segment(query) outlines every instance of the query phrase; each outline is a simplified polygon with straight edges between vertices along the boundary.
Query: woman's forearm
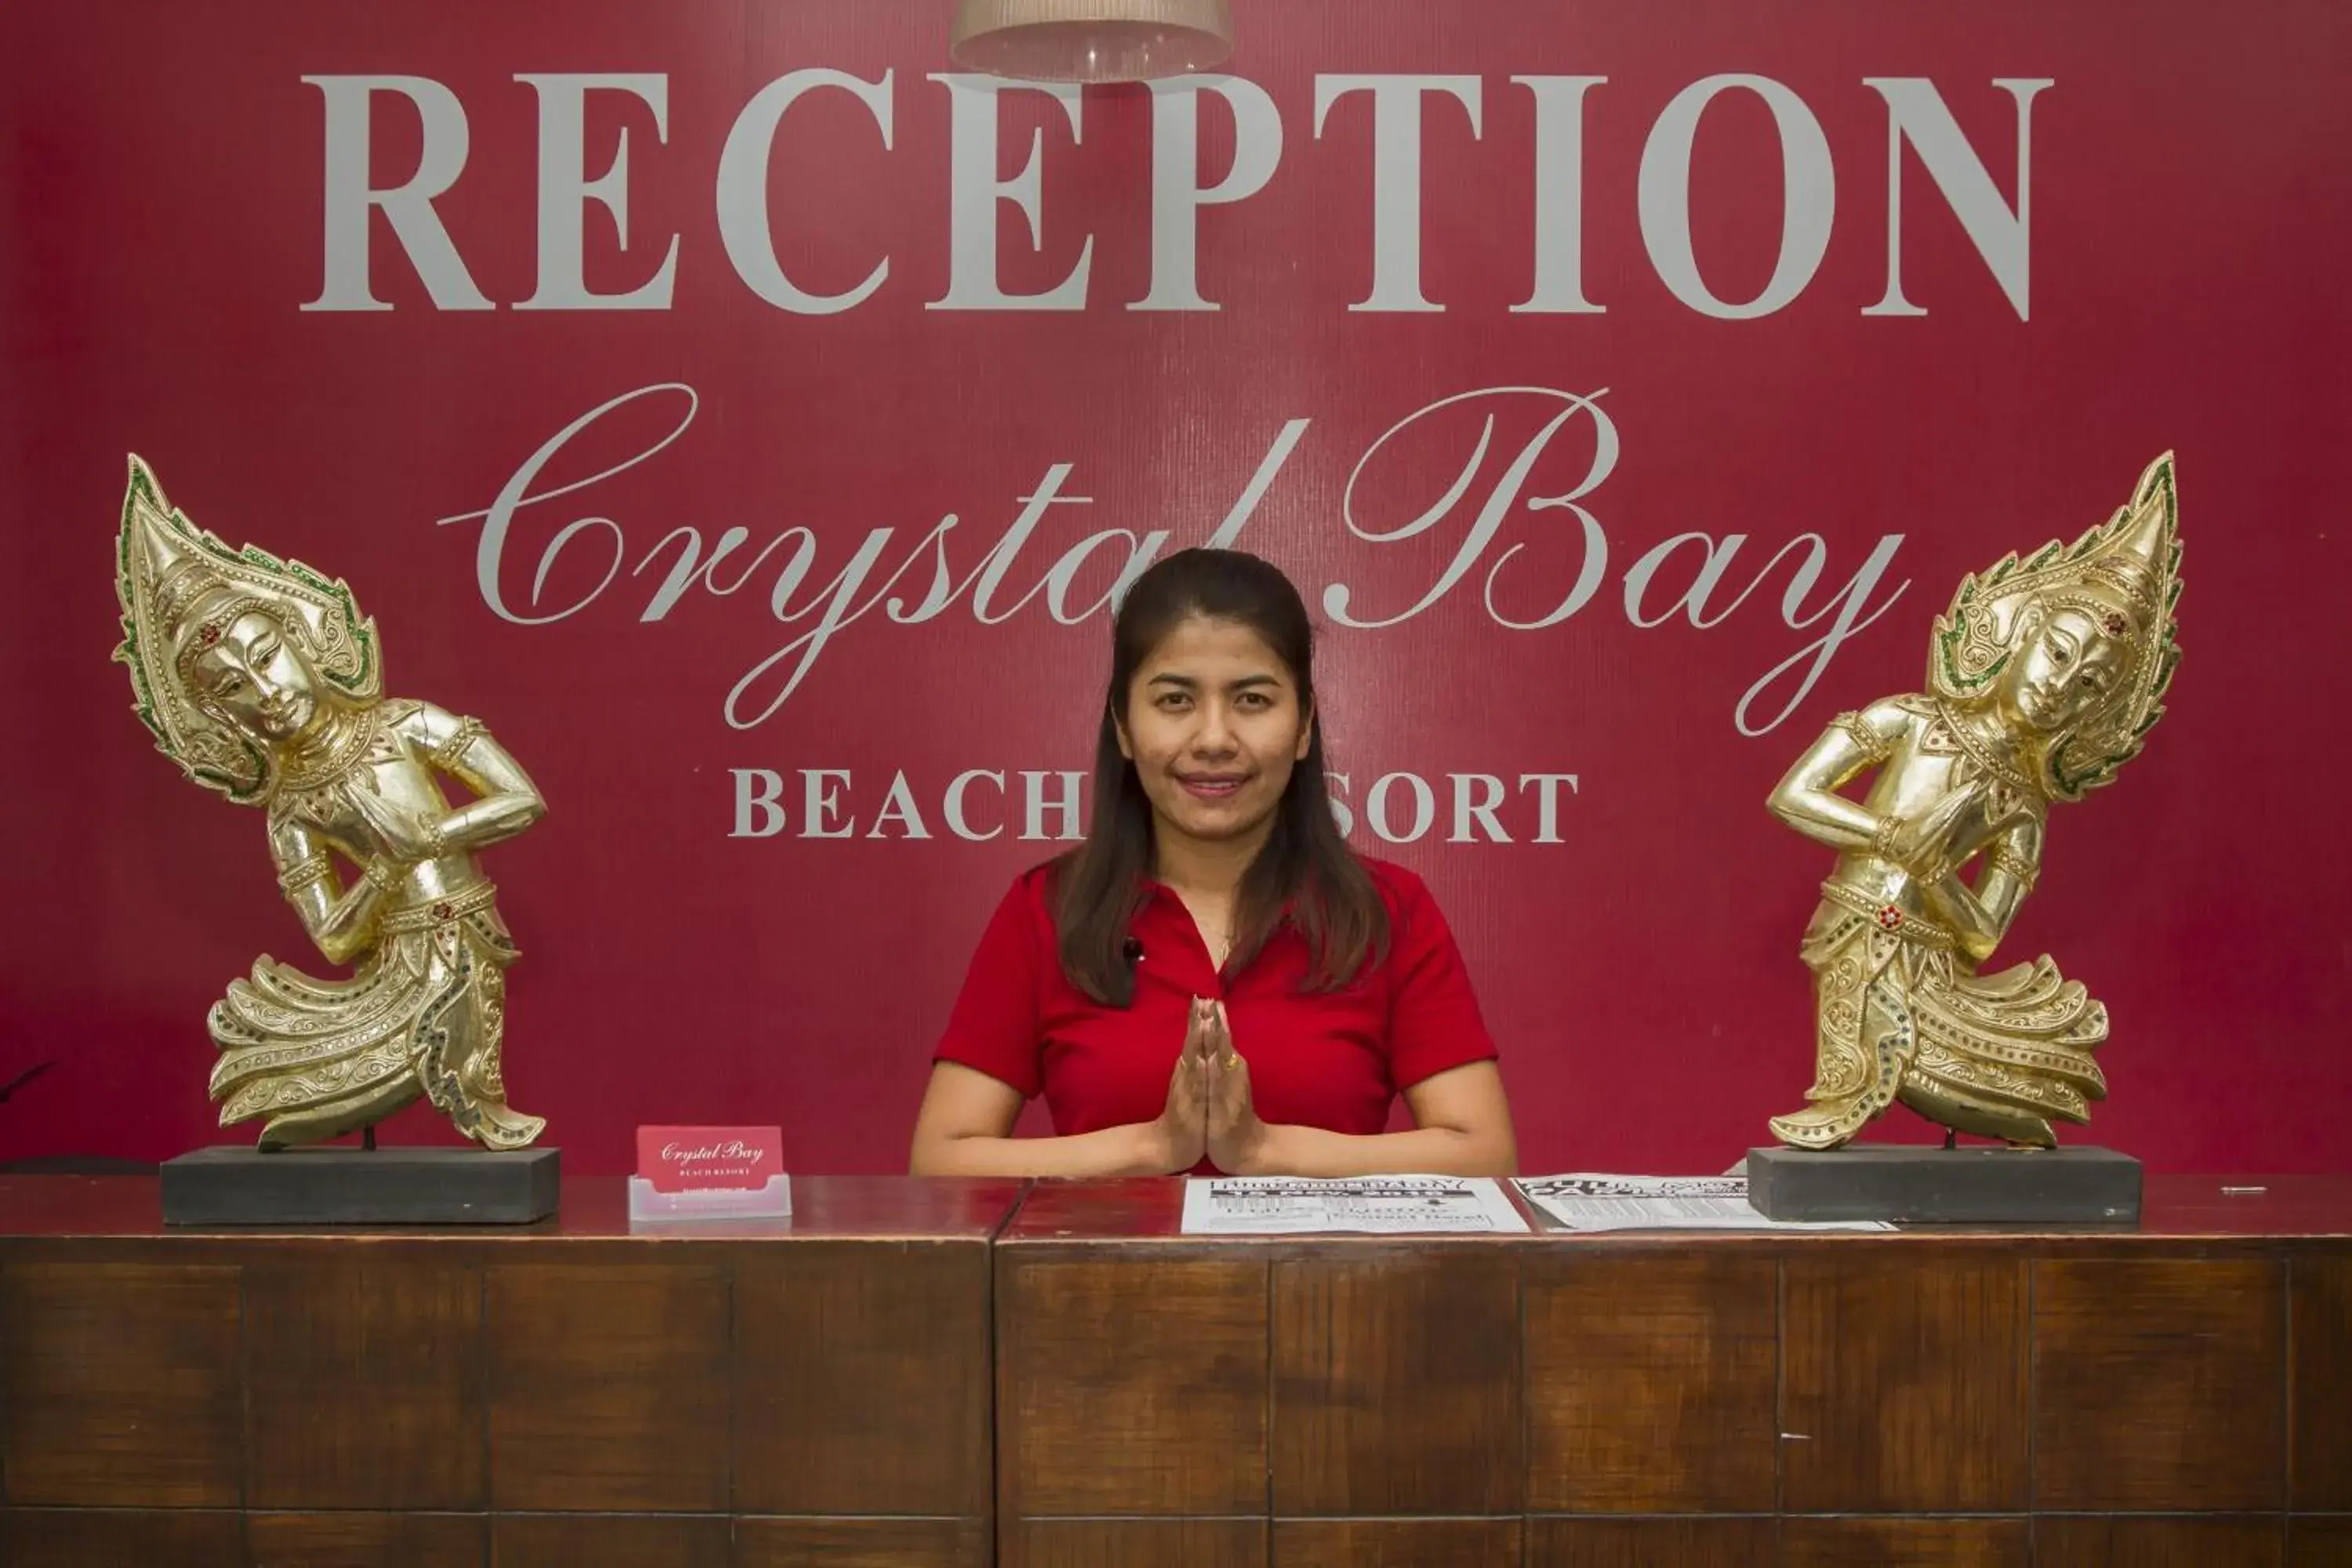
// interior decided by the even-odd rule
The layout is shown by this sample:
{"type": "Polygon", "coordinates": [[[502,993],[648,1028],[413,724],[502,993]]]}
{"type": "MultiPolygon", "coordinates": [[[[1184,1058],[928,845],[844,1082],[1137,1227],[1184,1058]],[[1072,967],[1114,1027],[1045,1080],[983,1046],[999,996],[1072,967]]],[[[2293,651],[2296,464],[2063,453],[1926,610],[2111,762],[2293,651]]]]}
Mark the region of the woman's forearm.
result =
{"type": "Polygon", "coordinates": [[[1083,1178],[1172,1174],[1165,1139],[1154,1123],[1114,1127],[1087,1133],[1051,1137],[948,1136],[929,1138],[918,1142],[910,1161],[910,1173],[917,1175],[1083,1178]]]}
{"type": "Polygon", "coordinates": [[[1516,1173],[1516,1150],[1511,1139],[1446,1127],[1430,1127],[1371,1135],[1349,1135],[1297,1124],[1268,1124],[1246,1163],[1252,1168],[1230,1173],[1330,1178],[1378,1174],[1425,1173],[1472,1176],[1507,1176],[1516,1173]]]}

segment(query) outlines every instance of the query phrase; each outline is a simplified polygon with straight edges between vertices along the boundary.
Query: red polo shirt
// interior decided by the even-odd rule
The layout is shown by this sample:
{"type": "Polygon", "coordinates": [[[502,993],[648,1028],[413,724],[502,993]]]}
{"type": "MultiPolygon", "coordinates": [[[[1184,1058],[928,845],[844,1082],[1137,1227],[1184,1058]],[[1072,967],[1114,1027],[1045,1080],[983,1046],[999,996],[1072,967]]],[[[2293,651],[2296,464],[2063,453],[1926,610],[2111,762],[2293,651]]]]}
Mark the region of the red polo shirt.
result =
{"type": "Polygon", "coordinates": [[[1335,992],[1304,990],[1311,956],[1301,934],[1284,923],[1246,966],[1219,973],[1190,913],[1173,891],[1157,884],[1129,930],[1139,954],[1133,1001],[1125,1009],[1098,1005],[1069,983],[1060,965],[1046,867],[1024,874],[1003,900],[983,934],[934,1059],[956,1062],[1002,1080],[1028,1098],[1044,1094],[1060,1136],[1152,1121],[1161,1113],[1194,995],[1223,1000],[1235,1049],[1248,1060],[1255,1108],[1262,1120],[1359,1135],[1383,1132],[1396,1093],[1441,1071],[1496,1056],[1450,930],[1421,879],[1401,867],[1365,860],[1388,911],[1391,931],[1385,959],[1335,992]]]}

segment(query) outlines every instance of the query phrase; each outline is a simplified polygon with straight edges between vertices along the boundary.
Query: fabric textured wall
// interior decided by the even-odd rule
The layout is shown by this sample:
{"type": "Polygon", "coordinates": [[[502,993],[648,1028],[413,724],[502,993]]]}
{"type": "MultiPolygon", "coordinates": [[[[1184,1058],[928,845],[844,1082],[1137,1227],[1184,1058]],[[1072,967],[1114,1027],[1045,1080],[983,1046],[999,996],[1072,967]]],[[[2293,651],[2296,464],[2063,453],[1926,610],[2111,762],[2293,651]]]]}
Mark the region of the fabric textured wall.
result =
{"type": "MultiPolygon", "coordinates": [[[[2111,1100],[2077,1133],[2173,1170],[2344,1169],[2352,887],[2330,796],[2347,763],[2341,500],[2352,104],[2336,81],[2352,14],[2326,0],[2233,16],[2180,0],[2106,6],[1290,0],[1243,6],[1235,84],[1054,95],[947,82],[945,0],[346,5],[110,3],[8,6],[0,20],[1,510],[7,898],[0,910],[0,1073],[57,1060],[0,1110],[0,1147],[164,1157],[212,1140],[205,1007],[263,951],[328,973],[278,898],[259,819],[185,784],[130,715],[110,577],[128,452],[203,526],[346,578],[383,631],[391,689],[482,718],[545,789],[547,821],[487,858],[525,958],[511,976],[509,1085],[580,1172],[625,1169],[635,1123],[779,1120],[795,1171],[897,1168],[933,1039],[984,916],[1013,873],[1055,851],[1107,661],[1106,594],[1136,552],[1220,538],[1292,571],[1322,618],[1328,728],[1359,845],[1422,871],[1454,919],[1504,1056],[1529,1168],[1719,1170],[1807,1085],[1811,1020],[1797,940],[1830,858],[1764,813],[1769,785],[1833,713],[1923,681],[1928,624],[1965,572],[2104,520],[2158,452],[2179,452],[2187,587],[2172,711],[2112,790],[2053,813],[2046,872],[2001,957],[2049,952],[2112,1006],[2111,1100]]],[[[448,1136],[413,1111],[387,1137],[448,1136]]],[[[1927,1135],[1899,1110],[1872,1136],[1927,1135]]]]}

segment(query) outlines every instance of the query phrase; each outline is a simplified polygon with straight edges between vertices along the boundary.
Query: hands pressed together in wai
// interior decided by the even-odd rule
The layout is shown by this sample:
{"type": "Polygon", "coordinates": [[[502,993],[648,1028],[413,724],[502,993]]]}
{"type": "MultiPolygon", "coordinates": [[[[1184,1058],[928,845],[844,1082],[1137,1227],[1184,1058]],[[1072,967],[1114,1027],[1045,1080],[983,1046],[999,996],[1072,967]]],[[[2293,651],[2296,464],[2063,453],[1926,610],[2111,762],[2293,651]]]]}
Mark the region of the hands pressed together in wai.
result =
{"type": "Polygon", "coordinates": [[[1164,1157],[1155,1162],[1171,1174],[1191,1170],[1204,1156],[1219,1170],[1230,1174],[1255,1174],[1266,1141],[1267,1126],[1255,1112],[1248,1064],[1234,1048],[1224,1006],[1217,1000],[1195,997],[1192,1004],[1186,1037],[1171,1078],[1163,1112],[1151,1127],[1164,1144],[1164,1157]]]}

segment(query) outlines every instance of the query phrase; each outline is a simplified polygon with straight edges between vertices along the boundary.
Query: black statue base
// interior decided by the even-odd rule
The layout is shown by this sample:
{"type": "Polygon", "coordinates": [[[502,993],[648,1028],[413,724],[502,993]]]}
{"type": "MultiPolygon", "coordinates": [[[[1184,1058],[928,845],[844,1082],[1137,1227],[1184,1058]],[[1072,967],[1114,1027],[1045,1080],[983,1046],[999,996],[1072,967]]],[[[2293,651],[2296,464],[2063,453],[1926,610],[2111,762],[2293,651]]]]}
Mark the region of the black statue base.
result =
{"type": "Polygon", "coordinates": [[[1746,1163],[1751,1205],[1770,1219],[1796,1221],[1868,1220],[1922,1223],[2137,1225],[2141,1211],[2142,1173],[2139,1162],[2112,1150],[2092,1147],[2032,1150],[1996,1146],[1955,1148],[1859,1143],[1823,1152],[1780,1147],[1751,1149],[1746,1163]]]}
{"type": "Polygon", "coordinates": [[[546,1147],[503,1153],[464,1148],[364,1149],[328,1146],[272,1152],[215,1145],[163,1163],[159,1169],[163,1222],[168,1226],[244,1226],[513,1225],[531,1223],[557,1212],[560,1185],[560,1150],[546,1147]]]}

